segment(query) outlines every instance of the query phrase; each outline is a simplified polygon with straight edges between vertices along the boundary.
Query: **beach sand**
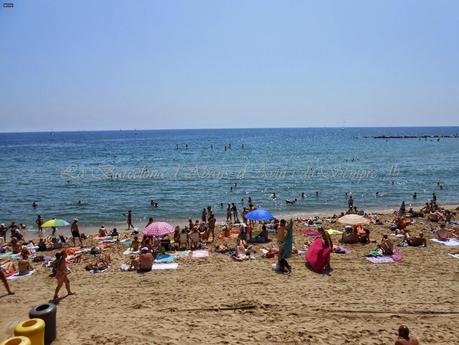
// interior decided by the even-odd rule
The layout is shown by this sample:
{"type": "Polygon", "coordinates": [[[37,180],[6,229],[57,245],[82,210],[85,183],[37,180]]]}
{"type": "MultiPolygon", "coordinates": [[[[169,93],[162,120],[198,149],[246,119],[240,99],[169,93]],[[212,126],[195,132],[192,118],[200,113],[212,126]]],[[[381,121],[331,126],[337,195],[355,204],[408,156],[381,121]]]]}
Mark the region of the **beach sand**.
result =
{"type": "MultiPolygon", "coordinates": [[[[422,344],[459,344],[459,260],[447,255],[458,250],[434,243],[429,240],[429,248],[401,248],[402,261],[394,264],[376,265],[368,262],[364,257],[376,245],[346,245],[352,252],[346,255],[332,254],[331,264],[333,268],[331,275],[316,274],[305,268],[304,256],[294,255],[289,261],[294,269],[291,275],[276,274],[271,267],[275,259],[262,259],[257,252],[257,260],[235,262],[229,256],[211,253],[208,259],[180,259],[177,271],[154,271],[143,274],[119,271],[120,264],[129,260],[121,254],[125,248],[118,244],[108,250],[113,260],[113,267],[106,273],[92,274],[84,271],[84,263],[71,265],[72,272],[69,277],[76,295],[63,298],[58,305],[58,338],[53,345],[130,344],[393,344],[399,325],[406,324],[422,344]]],[[[6,339],[19,321],[26,319],[31,306],[50,301],[55,287],[55,279],[48,277],[49,270],[34,263],[39,272],[10,283],[16,295],[7,297],[0,286],[0,339],[6,339]]],[[[370,225],[372,239],[380,240],[382,233],[391,233],[387,226],[370,225]]],[[[409,227],[415,235],[421,228],[429,239],[434,236],[429,232],[430,224],[417,224],[409,227]]],[[[301,235],[305,227],[295,226],[295,243],[300,248],[306,238],[301,235]]],[[[334,243],[340,236],[333,236],[334,243]]],[[[392,216],[384,216],[387,222],[392,216]]],[[[86,256],[85,263],[91,259],[86,256]]]]}

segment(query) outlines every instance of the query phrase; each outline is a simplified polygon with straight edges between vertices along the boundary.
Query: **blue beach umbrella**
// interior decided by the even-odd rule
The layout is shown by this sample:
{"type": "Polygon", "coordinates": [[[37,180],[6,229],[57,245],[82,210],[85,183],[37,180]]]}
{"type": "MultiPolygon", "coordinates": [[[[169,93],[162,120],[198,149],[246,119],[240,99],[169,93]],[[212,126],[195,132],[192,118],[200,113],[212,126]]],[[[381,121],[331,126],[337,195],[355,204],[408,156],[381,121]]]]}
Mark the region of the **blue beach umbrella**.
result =
{"type": "Polygon", "coordinates": [[[274,218],[272,214],[268,211],[261,209],[257,209],[250,212],[245,215],[245,218],[250,220],[257,221],[266,220],[270,220],[274,218]]]}

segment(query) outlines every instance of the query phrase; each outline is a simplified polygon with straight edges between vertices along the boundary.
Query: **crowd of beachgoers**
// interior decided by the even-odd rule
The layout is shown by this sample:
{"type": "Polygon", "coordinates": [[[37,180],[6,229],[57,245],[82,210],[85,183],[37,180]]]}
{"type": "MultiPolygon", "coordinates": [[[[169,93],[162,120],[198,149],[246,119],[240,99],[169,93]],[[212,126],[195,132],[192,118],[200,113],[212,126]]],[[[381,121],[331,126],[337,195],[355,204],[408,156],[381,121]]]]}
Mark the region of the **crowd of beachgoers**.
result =
{"type": "MultiPolygon", "coordinates": [[[[126,230],[108,229],[101,225],[96,235],[83,234],[79,228],[79,221],[76,217],[70,225],[71,236],[67,237],[59,233],[59,226],[52,226],[50,235],[46,233],[41,216],[37,218],[37,240],[25,240],[21,226],[13,222],[7,226],[0,224],[0,258],[1,262],[0,276],[9,295],[14,293],[9,281],[33,274],[38,266],[46,267],[57,282],[53,300],[58,300],[61,287],[65,286],[68,296],[73,294],[69,277],[69,265],[80,264],[91,273],[103,273],[113,267],[112,252],[122,250],[126,259],[120,265],[119,270],[143,273],[156,269],[174,269],[175,261],[190,255],[197,258],[207,258],[210,252],[229,256],[236,261],[252,260],[258,257],[276,260],[272,265],[274,273],[293,274],[288,259],[293,255],[304,255],[306,266],[312,271],[323,274],[332,274],[331,254],[346,254],[353,245],[368,245],[367,259],[371,263],[387,263],[401,260],[400,249],[404,247],[427,247],[430,240],[453,247],[459,245],[459,227],[456,221],[456,209],[449,210],[438,205],[436,194],[432,193],[432,200],[420,209],[406,208],[405,201],[401,203],[399,210],[394,212],[390,222],[383,222],[377,214],[368,214],[355,206],[352,194],[348,198],[347,211],[328,217],[295,218],[287,220],[268,217],[264,220],[253,220],[249,215],[258,209],[250,197],[247,206],[238,214],[236,204],[227,204],[226,219],[218,224],[211,206],[203,208],[197,221],[190,218],[186,227],[175,226],[160,236],[153,236],[133,225],[133,213],[129,210],[126,217],[127,226],[126,230]],[[381,238],[373,238],[367,224],[377,225],[387,229],[381,238]],[[423,224],[423,231],[412,233],[410,226],[417,223],[423,224]],[[301,242],[293,239],[302,235],[301,242]]],[[[398,344],[415,344],[406,326],[400,326],[398,344]]],[[[172,226],[166,223],[158,223],[151,217],[144,229],[160,224],[172,226]]],[[[448,253],[459,259],[459,251],[448,253]]]]}

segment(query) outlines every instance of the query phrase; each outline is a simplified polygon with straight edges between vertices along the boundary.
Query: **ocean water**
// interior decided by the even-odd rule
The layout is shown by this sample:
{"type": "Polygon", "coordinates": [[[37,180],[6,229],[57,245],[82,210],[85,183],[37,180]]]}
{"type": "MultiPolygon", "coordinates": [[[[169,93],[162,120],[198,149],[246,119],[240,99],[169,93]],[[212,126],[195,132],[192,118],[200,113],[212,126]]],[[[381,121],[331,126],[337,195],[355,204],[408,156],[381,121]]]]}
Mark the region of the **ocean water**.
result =
{"type": "Polygon", "coordinates": [[[38,213],[46,219],[57,217],[69,220],[77,216],[83,224],[95,224],[124,222],[127,209],[133,210],[135,226],[151,217],[163,220],[198,219],[202,208],[211,205],[218,217],[223,219],[227,202],[235,202],[240,210],[250,196],[257,207],[269,209],[275,214],[322,212],[347,208],[345,192],[351,192],[358,208],[379,208],[396,207],[403,200],[412,205],[422,204],[431,198],[432,192],[436,192],[440,203],[457,203],[459,193],[459,138],[431,139],[374,139],[365,137],[379,135],[453,135],[459,133],[459,127],[421,128],[358,128],[252,129],[117,131],[36,133],[0,133],[0,222],[20,222],[32,225],[38,213]],[[287,205],[285,199],[298,199],[295,205],[287,205]],[[156,209],[150,206],[151,198],[160,204],[156,209]],[[416,191],[418,199],[412,200],[412,193],[416,191]],[[33,201],[38,202],[38,208],[32,208],[33,201]]]}

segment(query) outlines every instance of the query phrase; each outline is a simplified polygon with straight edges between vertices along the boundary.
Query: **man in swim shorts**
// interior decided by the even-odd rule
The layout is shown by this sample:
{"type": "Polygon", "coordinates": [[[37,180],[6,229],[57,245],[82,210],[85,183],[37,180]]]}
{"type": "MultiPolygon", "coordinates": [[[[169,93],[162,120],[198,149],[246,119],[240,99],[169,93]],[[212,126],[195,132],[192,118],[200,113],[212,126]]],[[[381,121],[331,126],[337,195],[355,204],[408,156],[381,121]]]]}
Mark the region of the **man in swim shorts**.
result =
{"type": "Polygon", "coordinates": [[[74,245],[76,245],[76,238],[78,238],[81,246],[83,246],[81,235],[79,231],[78,223],[78,219],[76,218],[75,217],[71,225],[71,232],[73,240],[74,245]]]}

